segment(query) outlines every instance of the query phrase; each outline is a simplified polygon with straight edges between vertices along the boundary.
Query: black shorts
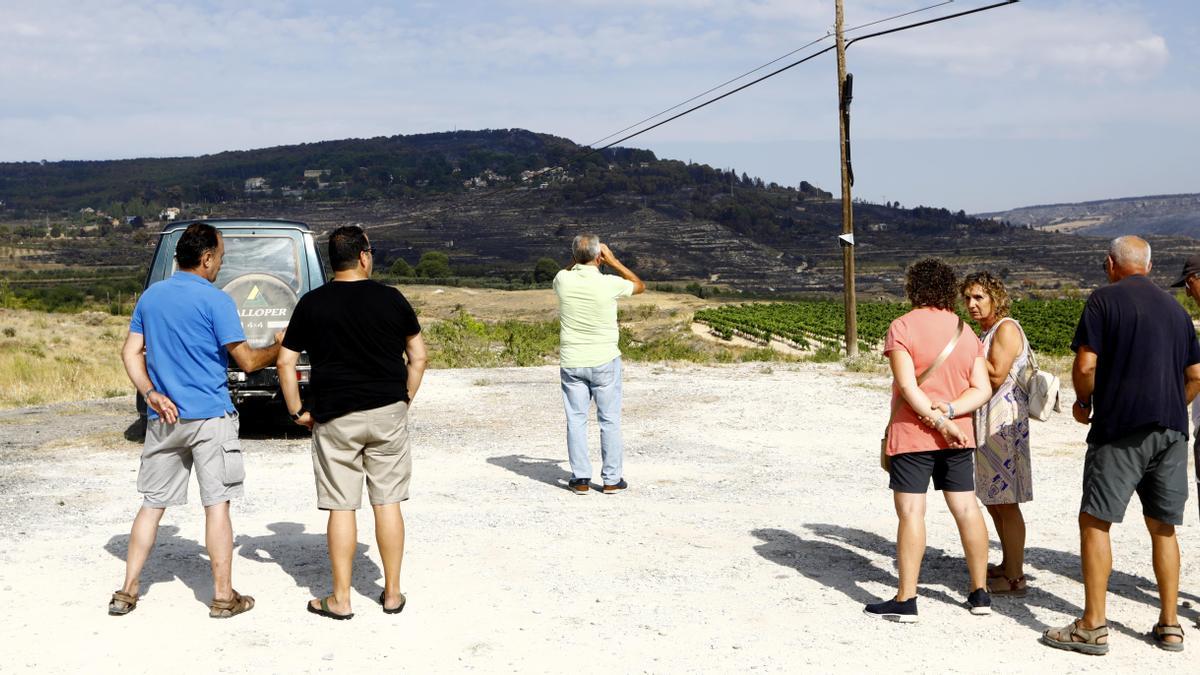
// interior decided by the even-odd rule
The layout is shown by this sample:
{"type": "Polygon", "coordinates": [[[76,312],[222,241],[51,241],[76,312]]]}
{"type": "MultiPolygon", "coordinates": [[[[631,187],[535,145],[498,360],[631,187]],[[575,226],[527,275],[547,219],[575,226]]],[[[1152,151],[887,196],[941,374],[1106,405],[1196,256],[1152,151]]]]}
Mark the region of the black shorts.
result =
{"type": "Polygon", "coordinates": [[[975,448],[967,449],[947,449],[904,453],[891,456],[889,488],[897,492],[923,494],[928,491],[929,481],[932,476],[934,489],[947,492],[974,492],[974,473],[973,460],[975,448]]]}
{"type": "Polygon", "coordinates": [[[1182,432],[1158,427],[1139,431],[1102,445],[1090,445],[1085,456],[1081,510],[1104,522],[1117,523],[1122,521],[1130,498],[1136,492],[1140,499],[1144,516],[1173,525],[1181,525],[1188,492],[1187,463],[1187,438],[1182,432]]]}

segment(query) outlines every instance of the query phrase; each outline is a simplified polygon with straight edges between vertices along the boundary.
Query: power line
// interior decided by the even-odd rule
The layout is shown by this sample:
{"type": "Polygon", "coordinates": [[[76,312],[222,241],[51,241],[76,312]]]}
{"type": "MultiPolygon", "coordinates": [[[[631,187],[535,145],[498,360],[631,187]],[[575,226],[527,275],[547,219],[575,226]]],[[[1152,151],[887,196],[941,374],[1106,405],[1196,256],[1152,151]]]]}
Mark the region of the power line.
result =
{"type": "MultiPolygon", "coordinates": [[[[832,45],[736,88],[643,129],[623,137],[594,150],[594,152],[599,152],[652,130],[757,84],[834,49],[836,45],[832,45]]],[[[940,22],[1015,3],[1021,0],[1005,0],[993,4],[895,28],[868,34],[851,40],[845,44],[847,48],[855,42],[940,22]]]]}
{"type": "MultiPolygon", "coordinates": [[[[739,75],[666,109],[590,143],[586,147],[593,146],[615,136],[661,116],[691,102],[748,76],[831,37],[832,33],[827,31],[824,35],[812,41],[755,68],[739,75]]],[[[956,0],[945,0],[938,3],[856,26],[844,32],[851,32],[940,7],[954,2],[956,0]]]]}
{"type": "MultiPolygon", "coordinates": [[[[611,142],[599,148],[585,148],[574,156],[566,158],[562,165],[568,166],[572,163],[592,154],[598,154],[607,149],[673,121],[784,72],[836,48],[836,45],[832,45],[720,95],[645,128],[611,142]]],[[[855,42],[940,22],[1019,2],[1021,0],[1004,0],[986,6],[947,15],[933,19],[906,25],[857,37],[847,42],[847,48],[855,42]]],[[[480,199],[511,189],[506,186],[478,192],[454,205],[455,211],[480,199]]],[[[855,30],[874,25],[950,3],[955,0],[948,1],[858,26],[850,30],[855,30]]],[[[674,109],[704,94],[700,94],[668,110],[674,109]]],[[[820,42],[827,35],[806,46],[820,42]]],[[[660,113],[646,120],[650,120],[664,113],[660,113]]],[[[760,70],[765,65],[748,72],[760,70]]],[[[774,63],[788,55],[770,62],[774,63]]],[[[639,126],[635,124],[625,129],[639,126]]],[[[790,53],[806,48],[802,47],[790,53]]],[[[610,138],[614,133],[604,138],[610,138]]],[[[437,211],[444,212],[444,208],[437,211]]],[[[721,85],[713,89],[719,89],[721,85]]]]}

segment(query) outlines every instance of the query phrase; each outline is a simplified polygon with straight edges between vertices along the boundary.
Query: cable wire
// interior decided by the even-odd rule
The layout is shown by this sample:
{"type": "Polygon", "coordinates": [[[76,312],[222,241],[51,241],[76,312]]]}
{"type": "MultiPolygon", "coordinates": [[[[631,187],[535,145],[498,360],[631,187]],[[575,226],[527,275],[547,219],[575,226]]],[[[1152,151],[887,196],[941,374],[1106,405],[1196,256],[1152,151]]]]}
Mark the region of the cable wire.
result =
{"type": "MultiPolygon", "coordinates": [[[[594,152],[599,152],[675,120],[752,86],[834,49],[837,45],[832,45],[741,86],[643,129],[623,137],[594,150],[594,152]]],[[[855,38],[846,43],[846,48],[856,42],[876,37],[936,23],[1019,2],[1021,0],[1004,0],[993,4],[940,17],[869,34],[855,38]]]]}
{"type": "MultiPolygon", "coordinates": [[[[833,33],[829,31],[822,36],[813,40],[806,44],[776,58],[751,70],[728,80],[675,105],[590,143],[586,147],[591,147],[617,135],[646,123],[691,102],[748,76],[831,37],[833,33]]],[[[907,16],[937,8],[954,2],[956,0],[943,0],[942,2],[859,25],[843,31],[845,33],[859,30],[907,16]]]]}

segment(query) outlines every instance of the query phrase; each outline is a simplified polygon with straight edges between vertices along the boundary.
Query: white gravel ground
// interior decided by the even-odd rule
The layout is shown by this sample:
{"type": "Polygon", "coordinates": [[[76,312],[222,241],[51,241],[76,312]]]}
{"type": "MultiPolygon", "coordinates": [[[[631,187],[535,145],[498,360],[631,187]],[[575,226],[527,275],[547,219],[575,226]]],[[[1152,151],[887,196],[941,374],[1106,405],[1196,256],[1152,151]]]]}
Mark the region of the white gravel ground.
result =
{"type": "Polygon", "coordinates": [[[1187,652],[1167,655],[1144,638],[1158,612],[1147,540],[1135,499],[1128,522],[1114,528],[1114,573],[1109,604],[1112,650],[1105,658],[1054,651],[1037,643],[1042,628],[1065,623],[1081,610],[1076,515],[1085,431],[1064,415],[1034,427],[1035,501],[1027,507],[1031,592],[1025,599],[997,599],[992,617],[972,617],[962,605],[968,581],[957,535],[940,497],[930,498],[927,554],[922,575],[919,624],[902,625],[870,620],[861,613],[863,603],[894,591],[892,499],[876,462],[879,432],[887,417],[886,379],[818,365],[687,366],[627,364],[624,415],[627,493],[570,495],[557,368],[430,371],[413,411],[415,465],[403,583],[410,604],[401,616],[385,616],[374,601],[381,587],[369,510],[361,513],[354,620],[336,623],[304,612],[306,599],[328,589],[323,517],[315,505],[307,438],[247,434],[247,497],[234,505],[236,588],[259,599],[252,613],[223,622],[207,618],[210,582],[203,546],[203,516],[192,484],[192,504],[169,510],[144,578],[142,604],[127,618],[106,616],[108,594],[120,584],[129,525],[140,501],[134,487],[140,446],[122,439],[133,402],[119,399],[0,413],[0,577],[6,609],[0,628],[0,672],[172,673],[426,672],[861,672],[866,670],[956,672],[1190,671],[1194,667],[1200,587],[1200,543],[1193,495],[1181,533],[1187,652]]]}

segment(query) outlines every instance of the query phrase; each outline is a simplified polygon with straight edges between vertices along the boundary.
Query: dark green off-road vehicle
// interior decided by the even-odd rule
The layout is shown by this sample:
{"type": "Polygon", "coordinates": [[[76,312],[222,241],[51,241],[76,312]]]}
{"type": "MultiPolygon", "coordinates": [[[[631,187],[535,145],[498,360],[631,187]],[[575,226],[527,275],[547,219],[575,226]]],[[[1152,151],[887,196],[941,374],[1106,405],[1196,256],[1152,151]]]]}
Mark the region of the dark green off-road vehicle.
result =
{"type": "MultiPolygon", "coordinates": [[[[236,219],[209,219],[204,221],[216,227],[224,237],[224,256],[219,275],[214,285],[234,298],[249,345],[259,347],[271,344],[276,331],[285,329],[300,296],[326,282],[326,274],[311,230],[305,223],[282,220],[236,219]]],[[[276,368],[272,366],[253,373],[245,373],[230,359],[228,374],[229,391],[234,404],[282,404],[276,368]]],[[[163,228],[145,283],[146,288],[173,275],[178,268],[174,258],[175,246],[186,227],[194,221],[171,222],[163,228]]],[[[310,370],[306,354],[301,354],[297,371],[303,397],[306,393],[310,370]]],[[[145,402],[138,396],[138,411],[144,421],[146,413],[145,402]]]]}

